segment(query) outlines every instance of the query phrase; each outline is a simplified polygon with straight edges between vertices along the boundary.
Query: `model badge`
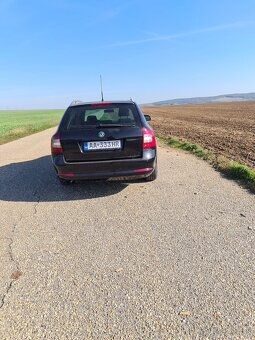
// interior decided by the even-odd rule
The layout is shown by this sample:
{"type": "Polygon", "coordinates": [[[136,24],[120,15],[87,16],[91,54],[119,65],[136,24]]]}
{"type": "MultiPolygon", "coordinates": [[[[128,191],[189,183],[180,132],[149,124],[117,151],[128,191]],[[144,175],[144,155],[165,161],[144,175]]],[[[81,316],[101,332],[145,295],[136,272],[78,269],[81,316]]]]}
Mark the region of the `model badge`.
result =
{"type": "Polygon", "coordinates": [[[101,131],[98,133],[98,135],[101,139],[102,138],[105,136],[105,132],[101,131]]]}

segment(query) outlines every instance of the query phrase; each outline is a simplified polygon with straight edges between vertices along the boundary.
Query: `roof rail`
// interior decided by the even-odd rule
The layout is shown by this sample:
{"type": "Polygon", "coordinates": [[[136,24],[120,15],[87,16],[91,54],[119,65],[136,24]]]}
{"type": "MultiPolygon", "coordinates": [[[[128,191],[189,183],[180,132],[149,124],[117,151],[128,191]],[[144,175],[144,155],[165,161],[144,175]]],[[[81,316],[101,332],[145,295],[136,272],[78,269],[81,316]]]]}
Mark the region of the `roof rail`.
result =
{"type": "Polygon", "coordinates": [[[80,100],[75,100],[71,102],[70,105],[70,106],[75,105],[83,102],[80,100]]]}

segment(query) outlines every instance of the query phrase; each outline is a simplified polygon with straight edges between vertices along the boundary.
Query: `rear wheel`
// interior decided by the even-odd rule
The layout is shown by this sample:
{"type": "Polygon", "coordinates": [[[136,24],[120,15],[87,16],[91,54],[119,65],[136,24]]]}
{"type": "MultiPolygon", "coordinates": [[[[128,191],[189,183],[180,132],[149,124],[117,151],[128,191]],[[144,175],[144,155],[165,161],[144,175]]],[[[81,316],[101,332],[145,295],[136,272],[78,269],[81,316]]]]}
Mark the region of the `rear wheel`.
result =
{"type": "Polygon", "coordinates": [[[149,176],[144,179],[147,181],[152,181],[156,180],[157,176],[157,165],[156,165],[153,172],[149,176]]]}
{"type": "Polygon", "coordinates": [[[75,181],[68,180],[61,178],[59,178],[59,182],[63,185],[68,185],[73,183],[75,181]]]}

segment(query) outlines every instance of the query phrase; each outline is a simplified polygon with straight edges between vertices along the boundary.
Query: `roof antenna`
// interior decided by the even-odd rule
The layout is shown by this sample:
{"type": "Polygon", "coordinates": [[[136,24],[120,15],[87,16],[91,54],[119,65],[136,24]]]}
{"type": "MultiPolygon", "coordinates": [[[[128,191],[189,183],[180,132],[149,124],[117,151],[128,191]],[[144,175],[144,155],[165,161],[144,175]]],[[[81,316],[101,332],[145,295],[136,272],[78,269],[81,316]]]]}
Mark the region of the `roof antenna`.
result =
{"type": "Polygon", "coordinates": [[[103,88],[102,79],[102,75],[100,75],[100,79],[101,91],[101,97],[102,103],[104,101],[103,88]]]}

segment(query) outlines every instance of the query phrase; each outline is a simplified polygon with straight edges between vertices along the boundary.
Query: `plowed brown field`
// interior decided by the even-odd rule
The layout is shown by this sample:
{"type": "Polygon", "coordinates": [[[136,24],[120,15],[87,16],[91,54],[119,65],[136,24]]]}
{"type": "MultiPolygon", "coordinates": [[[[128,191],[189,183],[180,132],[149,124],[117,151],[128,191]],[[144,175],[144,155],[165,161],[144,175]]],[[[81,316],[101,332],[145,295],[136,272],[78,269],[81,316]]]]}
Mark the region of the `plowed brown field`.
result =
{"type": "Polygon", "coordinates": [[[143,112],[150,114],[152,118],[151,125],[154,129],[156,133],[168,136],[173,136],[193,142],[224,156],[255,168],[255,102],[233,102],[231,103],[220,103],[192,105],[147,106],[143,108],[143,112]]]}

